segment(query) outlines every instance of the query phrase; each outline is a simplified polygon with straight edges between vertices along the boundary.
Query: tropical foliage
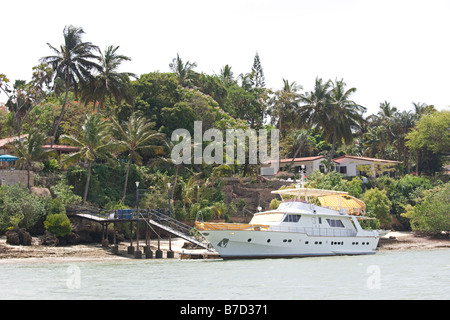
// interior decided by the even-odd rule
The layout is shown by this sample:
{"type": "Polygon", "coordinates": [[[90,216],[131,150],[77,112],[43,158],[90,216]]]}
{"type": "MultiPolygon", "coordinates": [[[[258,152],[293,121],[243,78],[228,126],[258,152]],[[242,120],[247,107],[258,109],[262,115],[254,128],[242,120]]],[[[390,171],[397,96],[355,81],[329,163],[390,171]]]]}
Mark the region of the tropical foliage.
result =
{"type": "MultiPolygon", "coordinates": [[[[85,32],[81,27],[65,26],[61,46],[48,45],[52,54],[41,58],[30,82],[18,80],[12,86],[6,75],[0,74],[0,89],[9,99],[0,110],[0,138],[14,135],[20,137],[12,149],[28,171],[36,170],[44,160],[41,183],[52,189],[52,195],[43,207],[54,215],[64,214],[63,208],[81,202],[107,208],[134,206],[134,182],[139,181],[144,194],[141,199],[144,206],[168,206],[168,195],[175,214],[179,219],[193,219],[201,212],[205,217],[227,219],[246,210],[247,203],[225,200],[224,177],[240,178],[250,176],[257,182],[260,164],[175,164],[170,158],[175,142],[171,138],[173,130],[183,128],[194,134],[194,121],[202,121],[202,134],[210,128],[227,129],[280,129],[280,156],[287,158],[324,155],[328,174],[316,172],[308,177],[310,186],[343,190],[368,201],[368,211],[386,224],[398,222],[404,227],[418,228],[424,224],[420,221],[432,207],[433,201],[443,198],[441,185],[449,179],[441,173],[448,160],[450,119],[448,110],[437,111],[433,105],[414,103],[410,106],[394,106],[388,101],[381,102],[377,113],[365,116],[366,108],[354,100],[357,89],[342,79],[329,80],[318,77],[309,85],[283,78],[279,88],[267,88],[261,56],[257,52],[247,72],[237,74],[229,64],[222,65],[218,74],[206,74],[195,71],[197,63],[179,56],[167,61],[170,72],[146,71],[139,75],[121,71],[132,58],[119,52],[120,46],[110,45],[102,52],[98,46],[84,40],[85,32]],[[333,170],[333,158],[345,154],[397,160],[402,163],[392,177],[383,176],[365,181],[358,177],[349,180],[333,170]],[[64,155],[59,159],[50,160],[39,146],[47,142],[78,147],[79,151],[64,155]],[[29,134],[27,139],[20,138],[23,133],[29,134]]],[[[29,225],[28,220],[16,213],[15,209],[5,209],[9,216],[2,213],[0,231],[18,224],[29,225]]],[[[64,216],[52,216],[47,220],[50,225],[64,226],[64,216]]],[[[208,147],[210,141],[202,141],[202,148],[208,147]]],[[[0,191],[5,192],[8,187],[2,186],[0,191]]],[[[43,217],[39,209],[36,216],[43,217]]],[[[217,158],[226,158],[222,153],[217,158]]]]}

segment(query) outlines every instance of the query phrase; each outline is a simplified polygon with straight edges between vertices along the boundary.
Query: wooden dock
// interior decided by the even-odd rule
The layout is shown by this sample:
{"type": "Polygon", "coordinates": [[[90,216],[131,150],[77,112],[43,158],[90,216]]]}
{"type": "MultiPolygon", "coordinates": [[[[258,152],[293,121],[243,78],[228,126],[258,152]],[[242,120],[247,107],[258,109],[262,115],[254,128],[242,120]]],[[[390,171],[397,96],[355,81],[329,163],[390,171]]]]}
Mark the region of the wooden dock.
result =
{"type": "MultiPolygon", "coordinates": [[[[189,255],[191,259],[207,259],[214,258],[218,256],[217,252],[212,248],[207,240],[193,227],[185,224],[177,220],[166,214],[164,209],[149,209],[136,211],[128,209],[125,214],[119,210],[108,211],[102,210],[89,209],[82,207],[77,207],[69,211],[69,215],[97,222],[102,225],[102,245],[109,246],[108,235],[108,226],[112,223],[115,231],[117,223],[130,223],[130,235],[132,235],[133,227],[133,222],[135,225],[135,238],[136,249],[133,245],[133,237],[130,238],[130,245],[127,253],[133,255],[137,258],[141,258],[142,254],[140,246],[140,241],[138,223],[145,223],[146,227],[145,235],[145,239],[144,252],[145,257],[153,257],[153,253],[150,249],[150,236],[152,232],[157,236],[158,245],[155,254],[155,258],[162,258],[162,251],[160,247],[160,231],[163,230],[169,233],[169,250],[167,253],[167,258],[173,258],[174,254],[171,247],[171,235],[181,238],[199,247],[205,249],[202,254],[196,253],[184,253],[179,255],[183,259],[187,259],[189,255]]],[[[118,252],[117,245],[116,232],[114,232],[114,238],[112,250],[114,254],[118,252]]]]}

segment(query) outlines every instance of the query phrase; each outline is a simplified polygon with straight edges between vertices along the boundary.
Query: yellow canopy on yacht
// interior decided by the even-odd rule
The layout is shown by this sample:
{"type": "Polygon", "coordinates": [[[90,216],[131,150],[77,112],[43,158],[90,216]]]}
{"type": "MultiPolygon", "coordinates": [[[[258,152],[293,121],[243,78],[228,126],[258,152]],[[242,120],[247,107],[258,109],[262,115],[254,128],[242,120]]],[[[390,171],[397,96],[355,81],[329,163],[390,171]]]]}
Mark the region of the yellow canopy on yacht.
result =
{"type": "Polygon", "coordinates": [[[347,195],[342,194],[338,195],[331,195],[319,196],[318,199],[320,202],[321,206],[325,207],[329,207],[330,209],[339,210],[343,209],[347,210],[347,214],[365,215],[366,206],[364,202],[354,197],[347,195]]]}

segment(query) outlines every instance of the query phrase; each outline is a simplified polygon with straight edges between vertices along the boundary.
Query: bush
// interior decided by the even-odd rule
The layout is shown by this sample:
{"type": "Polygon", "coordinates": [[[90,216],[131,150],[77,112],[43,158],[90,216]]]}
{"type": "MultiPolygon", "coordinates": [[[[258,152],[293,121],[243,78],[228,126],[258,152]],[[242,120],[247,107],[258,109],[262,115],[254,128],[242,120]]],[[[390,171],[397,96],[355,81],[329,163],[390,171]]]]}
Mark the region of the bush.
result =
{"type": "Polygon", "coordinates": [[[0,187],[0,232],[3,233],[7,230],[16,227],[28,229],[32,228],[37,222],[45,216],[46,212],[45,205],[46,199],[31,194],[26,187],[19,185],[6,185],[0,187]]]}
{"type": "Polygon", "coordinates": [[[65,207],[78,204],[81,202],[82,198],[79,196],[73,193],[73,191],[74,187],[67,184],[65,180],[61,180],[55,185],[50,187],[51,192],[53,197],[60,200],[61,202],[65,207]]]}
{"type": "Polygon", "coordinates": [[[418,231],[433,234],[439,234],[442,232],[450,232],[450,183],[446,183],[445,185],[425,192],[425,196],[422,202],[419,203],[415,206],[408,206],[406,212],[401,215],[410,219],[410,224],[413,231],[418,231]]]}
{"type": "Polygon", "coordinates": [[[387,196],[386,190],[380,190],[377,188],[373,188],[375,189],[370,189],[365,192],[363,196],[363,199],[366,205],[367,215],[370,217],[374,217],[379,220],[381,225],[386,225],[390,224],[392,219],[389,215],[391,207],[391,202],[387,196]]]}
{"type": "Polygon", "coordinates": [[[47,231],[51,232],[53,234],[58,237],[63,237],[72,233],[72,226],[70,221],[66,214],[62,213],[58,213],[60,214],[49,214],[44,222],[44,225],[47,231]]]}

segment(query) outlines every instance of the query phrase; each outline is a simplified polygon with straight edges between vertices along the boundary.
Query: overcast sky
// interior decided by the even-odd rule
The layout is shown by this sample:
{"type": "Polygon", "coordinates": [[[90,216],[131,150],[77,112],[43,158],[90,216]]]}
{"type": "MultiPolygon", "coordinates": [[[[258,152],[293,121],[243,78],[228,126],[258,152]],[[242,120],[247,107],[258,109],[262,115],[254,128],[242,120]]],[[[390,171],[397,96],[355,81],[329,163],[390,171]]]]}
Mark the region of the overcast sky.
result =
{"type": "MultiPolygon", "coordinates": [[[[39,58],[52,54],[46,43],[50,43],[56,47],[63,43],[63,26],[72,24],[85,30],[84,41],[90,41],[103,49],[109,45],[120,45],[120,53],[131,57],[132,61],[124,64],[121,70],[142,74],[155,71],[169,71],[169,64],[178,52],[182,59],[197,63],[196,72],[218,73],[224,65],[230,64],[235,75],[250,72],[255,54],[259,53],[266,80],[266,86],[276,90],[281,88],[283,78],[297,82],[308,91],[312,89],[316,77],[327,79],[343,78],[349,87],[356,87],[357,91],[353,97],[356,102],[368,108],[368,114],[377,112],[380,103],[386,100],[401,110],[411,110],[413,102],[424,102],[442,109],[450,104],[450,0],[225,0],[212,0],[100,1],[23,0],[19,1],[1,1],[0,16],[2,24],[0,55],[0,73],[4,73],[12,82],[17,79],[30,80],[32,67],[38,64],[39,58]]],[[[6,102],[5,96],[0,94],[0,101],[6,102]]]]}

